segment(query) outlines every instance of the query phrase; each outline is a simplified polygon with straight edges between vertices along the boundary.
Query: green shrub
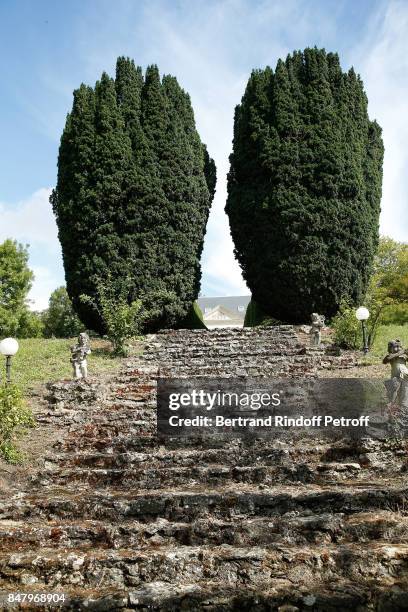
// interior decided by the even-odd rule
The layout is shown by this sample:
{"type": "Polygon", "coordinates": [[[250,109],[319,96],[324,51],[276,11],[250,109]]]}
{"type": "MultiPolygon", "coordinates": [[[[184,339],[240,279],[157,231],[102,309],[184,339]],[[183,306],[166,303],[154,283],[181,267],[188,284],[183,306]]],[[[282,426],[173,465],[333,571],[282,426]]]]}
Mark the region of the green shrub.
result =
{"type": "Polygon", "coordinates": [[[272,318],[266,314],[255,300],[252,298],[247,307],[245,315],[244,323],[244,327],[266,326],[275,325],[280,322],[272,318]]]}
{"type": "Polygon", "coordinates": [[[203,314],[200,307],[197,302],[194,302],[190,308],[186,318],[182,321],[179,327],[182,329],[207,329],[203,319],[203,314]]]}
{"type": "Polygon", "coordinates": [[[141,300],[134,300],[129,303],[126,288],[126,284],[122,284],[122,291],[118,294],[109,276],[103,281],[100,279],[95,282],[97,296],[95,300],[89,296],[85,295],[80,296],[83,302],[90,305],[97,311],[106,331],[106,336],[112,345],[114,355],[126,356],[128,351],[127,346],[127,340],[139,334],[141,330],[143,321],[142,308],[142,304],[141,300]]]}
{"type": "Polygon", "coordinates": [[[266,327],[274,326],[278,325],[283,324],[283,322],[279,320],[269,316],[265,316],[262,321],[260,325],[266,327]]]}
{"type": "Polygon", "coordinates": [[[14,464],[22,463],[25,457],[24,453],[14,444],[10,442],[0,443],[0,455],[3,459],[9,463],[14,464]]]}
{"type": "Polygon", "coordinates": [[[22,393],[19,387],[13,384],[4,384],[0,386],[0,455],[6,460],[12,463],[20,462],[24,455],[15,445],[16,440],[25,432],[28,427],[33,427],[35,423],[31,410],[25,404],[22,393]]]}
{"type": "Polygon", "coordinates": [[[185,314],[180,304],[176,292],[165,289],[156,289],[153,291],[144,292],[139,295],[142,305],[141,328],[146,332],[154,330],[156,324],[156,329],[160,329],[164,327],[173,328],[177,327],[179,321],[185,318],[185,314]]]}
{"type": "Polygon", "coordinates": [[[342,302],[338,312],[332,320],[331,325],[334,331],[334,342],[342,348],[351,349],[359,349],[362,345],[362,336],[361,323],[356,319],[355,312],[356,309],[347,302],[342,302]]]}
{"type": "Polygon", "coordinates": [[[247,307],[244,320],[244,327],[253,327],[258,325],[262,322],[263,315],[255,301],[251,299],[247,307]]]}

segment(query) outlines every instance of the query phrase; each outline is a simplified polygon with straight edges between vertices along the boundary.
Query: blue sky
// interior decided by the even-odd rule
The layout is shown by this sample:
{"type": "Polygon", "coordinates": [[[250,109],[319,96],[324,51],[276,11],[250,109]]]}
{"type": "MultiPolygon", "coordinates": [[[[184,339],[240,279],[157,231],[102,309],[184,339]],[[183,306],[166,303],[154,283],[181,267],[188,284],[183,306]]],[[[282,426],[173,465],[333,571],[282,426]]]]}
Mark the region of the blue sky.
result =
{"type": "Polygon", "coordinates": [[[94,84],[104,70],[113,75],[117,55],[128,55],[145,68],[149,63],[157,63],[162,73],[172,73],[191,95],[200,134],[216,161],[219,177],[216,196],[209,221],[202,263],[203,273],[202,292],[207,295],[248,293],[233,255],[227,220],[223,211],[226,195],[226,176],[232,136],[234,106],[239,102],[251,69],[276,64],[277,59],[294,50],[314,45],[339,52],[344,70],[353,65],[362,76],[369,99],[369,114],[383,126],[386,149],[381,224],[381,232],[408,242],[408,146],[408,115],[405,109],[408,97],[408,0],[402,0],[199,0],[182,1],[170,0],[72,0],[68,2],[45,0],[0,0],[0,143],[0,241],[12,237],[30,245],[30,264],[36,276],[31,296],[35,308],[45,308],[52,289],[65,282],[54,219],[48,202],[49,191],[55,183],[59,140],[72,100],[72,91],[82,82],[94,84]]]}

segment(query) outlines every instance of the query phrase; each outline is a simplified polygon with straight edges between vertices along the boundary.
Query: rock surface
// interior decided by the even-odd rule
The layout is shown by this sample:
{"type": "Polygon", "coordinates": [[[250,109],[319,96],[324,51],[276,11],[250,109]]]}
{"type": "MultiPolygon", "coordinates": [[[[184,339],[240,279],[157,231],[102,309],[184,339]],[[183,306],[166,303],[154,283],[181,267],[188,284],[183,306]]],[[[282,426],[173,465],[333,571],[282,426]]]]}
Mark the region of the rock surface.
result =
{"type": "MultiPolygon", "coordinates": [[[[48,385],[48,403],[39,418],[40,426],[56,423],[61,433],[53,448],[47,449],[42,467],[28,485],[0,498],[0,583],[2,610],[17,609],[5,602],[7,593],[66,593],[65,604],[45,606],[41,609],[92,610],[104,611],[119,610],[238,610],[390,612],[408,610],[408,492],[405,442],[297,440],[294,444],[269,439],[209,441],[182,446],[175,440],[164,444],[156,438],[156,383],[159,372],[161,376],[319,376],[330,368],[348,368],[352,358],[331,356],[305,348],[292,327],[286,326],[270,329],[165,332],[149,338],[143,356],[127,360],[119,373],[103,381],[73,382],[48,385]]],[[[21,609],[39,609],[25,604],[21,609]]]]}

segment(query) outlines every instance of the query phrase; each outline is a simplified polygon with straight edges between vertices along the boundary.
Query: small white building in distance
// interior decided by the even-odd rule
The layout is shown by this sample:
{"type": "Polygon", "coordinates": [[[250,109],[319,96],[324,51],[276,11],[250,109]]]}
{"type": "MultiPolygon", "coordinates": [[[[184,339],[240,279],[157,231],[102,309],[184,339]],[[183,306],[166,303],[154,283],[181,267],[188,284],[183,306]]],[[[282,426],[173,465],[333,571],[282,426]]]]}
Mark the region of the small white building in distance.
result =
{"type": "Polygon", "coordinates": [[[246,296],[208,297],[199,297],[197,301],[203,314],[204,322],[208,329],[227,327],[243,327],[246,310],[252,296],[248,295],[246,296]]]}

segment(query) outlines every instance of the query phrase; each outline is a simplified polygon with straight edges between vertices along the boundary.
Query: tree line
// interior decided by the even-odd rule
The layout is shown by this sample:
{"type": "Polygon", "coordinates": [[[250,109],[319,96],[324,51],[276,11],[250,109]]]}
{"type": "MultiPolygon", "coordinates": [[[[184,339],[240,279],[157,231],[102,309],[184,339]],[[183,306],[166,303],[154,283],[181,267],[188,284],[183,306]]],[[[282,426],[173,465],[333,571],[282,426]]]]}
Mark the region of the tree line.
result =
{"type": "Polygon", "coordinates": [[[42,312],[38,312],[31,309],[28,297],[34,278],[34,273],[29,267],[28,262],[29,256],[27,247],[12,239],[8,239],[0,245],[0,339],[9,336],[15,336],[19,338],[48,337],[71,337],[76,335],[85,328],[73,309],[71,301],[64,286],[55,289],[50,296],[48,308],[42,312]]]}

